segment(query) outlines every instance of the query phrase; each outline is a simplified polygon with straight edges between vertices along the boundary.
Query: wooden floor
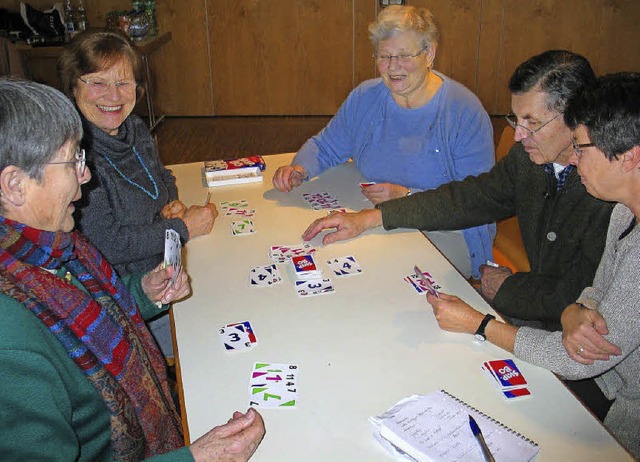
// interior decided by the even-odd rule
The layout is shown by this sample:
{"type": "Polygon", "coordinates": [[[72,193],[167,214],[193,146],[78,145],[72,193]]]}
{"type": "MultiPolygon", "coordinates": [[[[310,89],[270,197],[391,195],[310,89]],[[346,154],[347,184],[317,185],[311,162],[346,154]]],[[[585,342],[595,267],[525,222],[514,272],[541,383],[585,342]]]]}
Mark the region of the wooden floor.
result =
{"type": "Polygon", "coordinates": [[[330,121],[330,116],[304,116],[302,117],[225,117],[167,118],[155,129],[160,157],[165,165],[210,160],[235,158],[253,155],[264,155],[297,151],[307,139],[320,131],[330,121]]]}
{"type": "MultiPolygon", "coordinates": [[[[298,116],[296,117],[176,117],[166,118],[155,130],[161,159],[165,165],[210,160],[235,158],[253,155],[264,155],[297,151],[307,139],[320,131],[330,121],[330,116],[298,116]]],[[[502,117],[492,117],[496,144],[506,123],[502,117]]]]}

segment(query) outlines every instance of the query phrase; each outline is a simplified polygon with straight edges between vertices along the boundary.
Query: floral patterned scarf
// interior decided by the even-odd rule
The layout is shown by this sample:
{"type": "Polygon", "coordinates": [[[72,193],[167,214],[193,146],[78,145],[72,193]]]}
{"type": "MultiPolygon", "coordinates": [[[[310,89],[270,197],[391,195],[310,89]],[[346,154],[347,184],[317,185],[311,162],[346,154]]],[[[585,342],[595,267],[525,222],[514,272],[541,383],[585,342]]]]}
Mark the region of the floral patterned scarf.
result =
{"type": "Polygon", "coordinates": [[[123,461],[136,460],[171,451],[183,445],[180,421],[169,392],[164,361],[144,323],[133,297],[110,265],[94,247],[80,233],[48,232],[35,229],[0,216],[0,291],[21,303],[38,317],[65,348],[72,359],[102,396],[110,413],[111,441],[114,459],[123,461]],[[82,291],[71,283],[46,270],[57,270],[64,266],[87,291],[82,291]]]}

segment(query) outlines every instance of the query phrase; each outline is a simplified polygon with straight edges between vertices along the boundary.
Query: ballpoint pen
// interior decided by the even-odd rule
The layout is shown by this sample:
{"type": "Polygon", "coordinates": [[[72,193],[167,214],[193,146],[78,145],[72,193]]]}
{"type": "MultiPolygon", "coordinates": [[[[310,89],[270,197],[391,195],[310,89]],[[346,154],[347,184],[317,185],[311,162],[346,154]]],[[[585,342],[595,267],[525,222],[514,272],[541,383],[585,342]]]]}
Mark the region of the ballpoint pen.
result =
{"type": "Polygon", "coordinates": [[[209,204],[211,197],[211,193],[212,192],[208,191],[205,202],[204,201],[204,206],[207,206],[209,204]]]}
{"type": "Polygon", "coordinates": [[[469,424],[472,432],[476,440],[477,440],[481,447],[484,458],[486,462],[495,462],[495,460],[487,445],[485,440],[479,427],[474,418],[469,414],[469,424]]]}
{"type": "Polygon", "coordinates": [[[414,272],[419,279],[426,285],[427,289],[430,293],[440,299],[438,291],[436,290],[428,279],[420,269],[416,266],[414,266],[414,272]]]}

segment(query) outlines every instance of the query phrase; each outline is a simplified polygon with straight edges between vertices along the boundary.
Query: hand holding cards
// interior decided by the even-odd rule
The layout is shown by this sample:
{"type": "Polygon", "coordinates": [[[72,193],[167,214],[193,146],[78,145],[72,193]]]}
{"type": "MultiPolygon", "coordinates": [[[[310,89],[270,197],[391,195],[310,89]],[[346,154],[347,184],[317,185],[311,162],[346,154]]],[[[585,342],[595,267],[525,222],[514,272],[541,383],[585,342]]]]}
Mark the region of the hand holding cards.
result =
{"type": "Polygon", "coordinates": [[[181,254],[182,247],[179,234],[174,229],[169,229],[165,231],[165,234],[164,267],[173,266],[173,272],[171,278],[171,284],[174,285],[178,276],[182,265],[181,254]]]}

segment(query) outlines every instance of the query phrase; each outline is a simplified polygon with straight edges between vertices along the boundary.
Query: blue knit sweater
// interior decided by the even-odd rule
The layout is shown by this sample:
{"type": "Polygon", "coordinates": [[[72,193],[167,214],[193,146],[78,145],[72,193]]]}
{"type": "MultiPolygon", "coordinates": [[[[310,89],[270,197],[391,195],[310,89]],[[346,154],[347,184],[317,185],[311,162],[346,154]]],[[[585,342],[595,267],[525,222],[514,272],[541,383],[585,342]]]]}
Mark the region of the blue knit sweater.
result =
{"type": "MultiPolygon", "coordinates": [[[[294,158],[293,164],[303,166],[311,179],[327,169],[345,162],[351,157],[367,181],[386,182],[405,186],[414,192],[435,188],[445,183],[489,171],[494,164],[494,151],[491,121],[477,97],[462,85],[438,73],[444,81],[439,90],[427,104],[419,108],[407,109],[397,105],[381,79],[367,80],[353,90],[331,121],[320,133],[307,141],[294,158]]],[[[473,276],[479,277],[478,267],[492,257],[492,243],[495,232],[495,225],[483,225],[462,231],[471,257],[473,276]]]]}

